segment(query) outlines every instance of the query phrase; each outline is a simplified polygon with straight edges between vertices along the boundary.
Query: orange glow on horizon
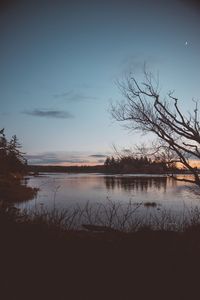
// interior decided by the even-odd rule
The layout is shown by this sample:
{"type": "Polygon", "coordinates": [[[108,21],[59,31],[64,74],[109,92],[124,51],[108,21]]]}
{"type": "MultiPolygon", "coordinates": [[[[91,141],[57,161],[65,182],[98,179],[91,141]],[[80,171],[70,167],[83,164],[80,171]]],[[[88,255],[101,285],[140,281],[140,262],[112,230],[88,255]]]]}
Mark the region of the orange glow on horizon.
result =
{"type": "MultiPolygon", "coordinates": [[[[77,163],[71,163],[65,162],[67,163],[63,162],[65,163],[61,162],[63,163],[52,164],[50,165],[65,166],[91,166],[102,165],[105,163],[93,162],[77,163]]],[[[190,164],[193,168],[194,167],[200,168],[200,160],[190,160],[190,164]]],[[[181,169],[185,168],[184,167],[181,163],[177,163],[177,167],[181,169]]]]}
{"type": "MultiPolygon", "coordinates": [[[[194,167],[200,168],[200,160],[190,160],[190,164],[193,168],[194,167]]],[[[177,163],[177,167],[181,169],[185,168],[184,167],[183,164],[179,163],[177,163]]]]}

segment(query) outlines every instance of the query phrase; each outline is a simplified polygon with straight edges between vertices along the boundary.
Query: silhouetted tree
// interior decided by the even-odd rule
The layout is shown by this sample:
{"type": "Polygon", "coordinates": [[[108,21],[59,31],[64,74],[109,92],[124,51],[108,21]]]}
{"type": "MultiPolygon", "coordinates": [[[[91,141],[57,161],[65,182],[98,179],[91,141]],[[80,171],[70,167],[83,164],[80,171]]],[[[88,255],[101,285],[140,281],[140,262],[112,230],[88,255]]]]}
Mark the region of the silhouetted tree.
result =
{"type": "Polygon", "coordinates": [[[194,175],[194,180],[187,180],[198,184],[200,187],[200,180],[197,168],[192,167],[189,162],[189,159],[194,158],[200,159],[200,128],[197,102],[195,102],[195,106],[193,112],[187,116],[181,111],[178,99],[173,96],[173,92],[169,92],[167,98],[162,98],[160,94],[158,82],[152,74],[144,69],[144,82],[140,84],[138,82],[131,74],[126,77],[125,81],[119,83],[119,87],[125,99],[117,104],[111,106],[111,113],[115,120],[125,122],[126,126],[129,130],[139,130],[145,133],[154,133],[157,137],[159,142],[158,151],[169,152],[174,155],[171,162],[179,162],[189,170],[194,175]]]}
{"type": "Polygon", "coordinates": [[[11,172],[20,172],[24,171],[27,163],[25,157],[24,159],[24,154],[20,149],[21,147],[15,134],[10,141],[7,140],[3,128],[1,131],[0,129],[0,173],[3,174],[11,172]]]}
{"type": "Polygon", "coordinates": [[[104,166],[105,166],[105,170],[109,172],[132,173],[162,173],[167,171],[168,169],[167,164],[159,159],[153,161],[145,156],[141,156],[139,159],[137,156],[131,155],[120,155],[120,157],[116,158],[112,157],[108,157],[105,161],[104,166]]]}

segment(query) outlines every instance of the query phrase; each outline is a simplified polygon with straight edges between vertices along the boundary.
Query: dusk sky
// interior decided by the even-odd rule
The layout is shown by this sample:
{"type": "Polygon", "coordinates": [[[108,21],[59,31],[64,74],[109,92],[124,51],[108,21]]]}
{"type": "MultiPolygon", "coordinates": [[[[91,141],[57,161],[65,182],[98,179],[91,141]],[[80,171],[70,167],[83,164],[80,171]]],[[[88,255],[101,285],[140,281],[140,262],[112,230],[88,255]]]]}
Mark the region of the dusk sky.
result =
{"type": "Polygon", "coordinates": [[[22,144],[30,163],[57,164],[101,163],[112,150],[112,143],[121,148],[129,148],[143,140],[148,141],[148,137],[140,137],[139,133],[130,133],[126,131],[117,123],[113,121],[109,113],[109,103],[121,100],[122,96],[115,82],[121,79],[131,69],[138,80],[142,79],[141,72],[145,61],[150,70],[159,74],[161,91],[163,95],[170,90],[175,90],[175,94],[180,100],[180,106],[185,111],[191,110],[193,103],[191,98],[200,99],[200,1],[188,1],[180,0],[168,1],[164,0],[82,1],[41,0],[29,1],[1,1],[0,8],[0,93],[1,108],[0,113],[0,128],[5,128],[6,135],[10,137],[15,133],[22,144]]]}

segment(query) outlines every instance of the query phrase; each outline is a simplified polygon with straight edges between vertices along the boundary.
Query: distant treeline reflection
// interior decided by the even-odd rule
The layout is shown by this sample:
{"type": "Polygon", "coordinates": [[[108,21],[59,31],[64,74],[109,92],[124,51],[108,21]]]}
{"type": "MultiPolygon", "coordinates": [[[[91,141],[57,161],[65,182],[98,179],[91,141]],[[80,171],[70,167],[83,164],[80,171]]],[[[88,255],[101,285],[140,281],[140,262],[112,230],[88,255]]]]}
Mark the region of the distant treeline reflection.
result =
{"type": "Polygon", "coordinates": [[[161,188],[165,190],[166,190],[168,177],[119,177],[113,177],[115,176],[107,177],[108,176],[104,177],[104,181],[107,189],[109,190],[113,190],[117,188],[119,189],[123,189],[129,191],[133,190],[144,191],[148,191],[148,189],[156,188],[156,189],[160,190],[161,188]]]}

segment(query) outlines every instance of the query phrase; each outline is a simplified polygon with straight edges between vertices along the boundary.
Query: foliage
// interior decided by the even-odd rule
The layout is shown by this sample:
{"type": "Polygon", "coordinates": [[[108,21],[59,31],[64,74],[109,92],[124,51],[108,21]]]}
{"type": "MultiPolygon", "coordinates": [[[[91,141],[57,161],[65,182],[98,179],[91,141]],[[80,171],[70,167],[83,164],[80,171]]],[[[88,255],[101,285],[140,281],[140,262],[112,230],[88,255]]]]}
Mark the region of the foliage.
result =
{"type": "Polygon", "coordinates": [[[3,128],[1,131],[0,129],[0,174],[6,175],[5,174],[20,172],[18,173],[20,173],[24,172],[27,164],[27,162],[23,155],[24,153],[20,151],[21,146],[18,141],[16,135],[12,136],[13,137],[9,141],[6,137],[3,128]]]}
{"type": "Polygon", "coordinates": [[[147,157],[148,156],[140,156],[140,157],[132,155],[123,155],[117,158],[111,157],[107,157],[104,164],[106,171],[111,172],[130,173],[128,172],[135,173],[164,173],[172,170],[168,166],[166,162],[161,158],[157,157],[153,160],[152,159],[147,157]]]}

